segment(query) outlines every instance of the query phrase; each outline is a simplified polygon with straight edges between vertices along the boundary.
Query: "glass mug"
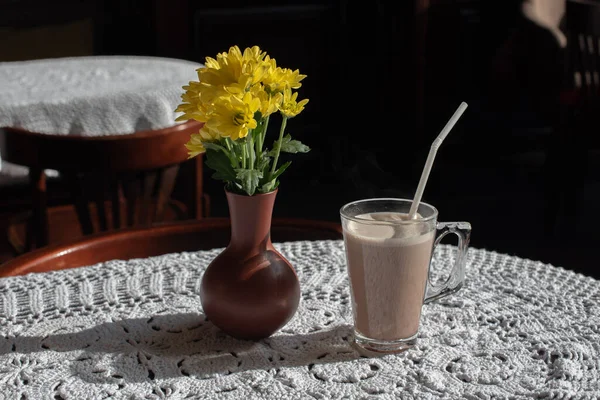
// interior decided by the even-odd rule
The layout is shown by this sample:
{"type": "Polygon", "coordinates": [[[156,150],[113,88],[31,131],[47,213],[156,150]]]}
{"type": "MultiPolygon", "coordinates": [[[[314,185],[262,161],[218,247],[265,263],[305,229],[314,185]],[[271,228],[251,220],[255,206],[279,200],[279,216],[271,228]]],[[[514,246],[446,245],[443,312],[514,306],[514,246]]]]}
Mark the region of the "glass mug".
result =
{"type": "Polygon", "coordinates": [[[471,230],[469,222],[437,223],[438,210],[427,203],[420,203],[417,211],[420,217],[409,221],[407,217],[413,200],[386,198],[360,200],[346,204],[340,210],[351,290],[354,321],[355,342],[361,349],[381,353],[393,353],[402,351],[416,344],[423,304],[458,291],[462,286],[465,275],[466,257],[471,230]],[[433,249],[449,232],[458,235],[458,253],[451,273],[444,283],[435,286],[430,280],[429,273],[433,249]]]}

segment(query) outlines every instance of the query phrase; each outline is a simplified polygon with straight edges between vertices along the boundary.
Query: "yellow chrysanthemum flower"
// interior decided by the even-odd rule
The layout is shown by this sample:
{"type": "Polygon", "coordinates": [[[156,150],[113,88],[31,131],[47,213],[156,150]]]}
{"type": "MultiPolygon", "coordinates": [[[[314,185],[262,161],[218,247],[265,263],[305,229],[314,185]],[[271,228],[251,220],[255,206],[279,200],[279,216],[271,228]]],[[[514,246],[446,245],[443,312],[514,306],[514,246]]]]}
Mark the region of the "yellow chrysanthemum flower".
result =
{"type": "Polygon", "coordinates": [[[207,115],[210,111],[212,104],[216,98],[228,94],[225,91],[216,87],[200,82],[190,82],[188,86],[183,87],[186,91],[181,97],[183,102],[177,107],[176,112],[180,112],[184,113],[176,119],[182,121],[192,119],[202,122],[207,122],[207,115]]]}
{"type": "Polygon", "coordinates": [[[264,64],[267,66],[266,71],[263,77],[261,82],[264,86],[266,91],[270,93],[282,92],[285,87],[284,83],[281,78],[282,68],[277,67],[276,60],[271,58],[267,57],[264,64]]]}
{"type": "Polygon", "coordinates": [[[278,111],[280,105],[283,99],[283,95],[280,93],[267,93],[262,85],[255,85],[251,90],[252,95],[260,100],[261,104],[259,110],[262,117],[266,117],[278,111]]]}
{"type": "Polygon", "coordinates": [[[250,86],[260,82],[267,68],[263,61],[266,55],[258,46],[245,49],[243,55],[237,45],[230,48],[228,53],[222,53],[218,54],[216,60],[210,57],[206,57],[205,68],[200,68],[198,72],[199,80],[209,85],[222,88],[233,94],[242,93],[250,86]]]}
{"type": "Polygon", "coordinates": [[[251,77],[252,85],[260,82],[263,76],[266,72],[268,68],[268,64],[265,64],[264,60],[266,56],[266,52],[261,51],[261,49],[257,46],[253,46],[252,48],[248,48],[244,50],[242,61],[243,64],[242,73],[251,77]]]}
{"type": "Polygon", "coordinates": [[[188,155],[190,159],[206,151],[203,143],[208,142],[213,142],[219,140],[219,134],[205,126],[203,126],[198,134],[194,134],[190,135],[190,141],[184,145],[188,150],[188,155]]]}
{"type": "Polygon", "coordinates": [[[206,149],[205,149],[201,140],[199,137],[201,135],[197,134],[194,134],[190,135],[190,141],[185,144],[186,149],[187,147],[188,153],[188,157],[191,158],[195,157],[200,154],[205,153],[206,149]]]}
{"type": "Polygon", "coordinates": [[[214,104],[214,108],[212,113],[206,124],[208,128],[217,131],[220,136],[227,137],[236,140],[247,136],[250,129],[256,128],[258,124],[254,117],[256,112],[261,108],[261,101],[247,91],[241,99],[235,96],[222,97],[214,104]]]}
{"type": "Polygon", "coordinates": [[[198,110],[199,100],[199,82],[190,82],[189,86],[182,86],[187,91],[181,95],[182,103],[178,105],[175,111],[184,113],[175,120],[179,121],[185,121],[190,119],[194,119],[201,118],[202,113],[198,110]]]}
{"type": "Polygon", "coordinates": [[[216,60],[210,57],[206,57],[205,64],[205,68],[200,68],[198,72],[199,80],[207,84],[215,86],[226,86],[235,83],[237,83],[242,73],[242,54],[238,46],[234,46],[230,48],[228,53],[223,52],[218,54],[216,60]]]}
{"type": "Polygon", "coordinates": [[[292,71],[291,69],[283,68],[281,74],[281,78],[285,84],[287,88],[296,89],[301,88],[301,82],[307,75],[300,74],[298,70],[292,71]]]}
{"type": "Polygon", "coordinates": [[[262,82],[268,92],[274,93],[275,92],[282,92],[286,88],[297,89],[301,87],[301,82],[306,76],[299,73],[299,70],[292,71],[291,69],[277,67],[276,60],[272,59],[267,56],[264,63],[267,67],[266,71],[263,77],[262,82]]]}
{"type": "MultiPolygon", "coordinates": [[[[281,104],[284,98],[283,94],[286,89],[294,89],[301,86],[300,81],[307,76],[299,74],[298,70],[294,71],[278,67],[275,59],[271,58],[257,46],[245,49],[243,54],[238,46],[232,46],[228,52],[217,54],[216,59],[207,56],[205,66],[197,70],[199,81],[190,83],[182,88],[186,90],[182,97],[182,102],[175,111],[183,113],[177,120],[186,120],[193,119],[205,123],[212,129],[220,130],[224,136],[237,137],[243,137],[247,134],[247,130],[234,129],[234,126],[252,126],[246,123],[236,124],[225,123],[227,116],[219,117],[223,109],[216,110],[220,98],[233,98],[244,99],[247,92],[252,92],[252,97],[260,101],[259,112],[265,117],[281,109],[281,104]]],[[[290,115],[302,111],[303,103],[296,109],[290,106],[285,108],[290,115]]],[[[237,110],[242,115],[247,115],[237,110]]]]}
{"type": "Polygon", "coordinates": [[[299,102],[296,101],[298,94],[297,92],[292,92],[291,88],[285,88],[283,94],[283,100],[281,105],[279,109],[282,115],[288,118],[294,117],[303,111],[304,107],[308,102],[310,100],[306,99],[302,100],[299,102]]]}

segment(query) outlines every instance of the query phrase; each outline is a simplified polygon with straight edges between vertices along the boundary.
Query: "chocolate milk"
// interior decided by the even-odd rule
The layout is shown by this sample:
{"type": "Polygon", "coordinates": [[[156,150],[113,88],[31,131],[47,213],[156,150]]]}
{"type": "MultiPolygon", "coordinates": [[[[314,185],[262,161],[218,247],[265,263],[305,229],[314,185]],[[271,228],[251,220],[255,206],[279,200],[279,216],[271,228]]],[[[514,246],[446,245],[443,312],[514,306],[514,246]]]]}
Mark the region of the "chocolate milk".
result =
{"type": "MultiPolygon", "coordinates": [[[[435,229],[425,233],[426,224],[369,225],[348,221],[344,234],[353,303],[353,308],[356,330],[366,338],[387,341],[391,341],[408,338],[418,333],[421,312],[435,234],[435,229]]],[[[394,221],[399,219],[405,220],[409,217],[405,214],[386,212],[357,215],[356,219],[394,221]]]]}

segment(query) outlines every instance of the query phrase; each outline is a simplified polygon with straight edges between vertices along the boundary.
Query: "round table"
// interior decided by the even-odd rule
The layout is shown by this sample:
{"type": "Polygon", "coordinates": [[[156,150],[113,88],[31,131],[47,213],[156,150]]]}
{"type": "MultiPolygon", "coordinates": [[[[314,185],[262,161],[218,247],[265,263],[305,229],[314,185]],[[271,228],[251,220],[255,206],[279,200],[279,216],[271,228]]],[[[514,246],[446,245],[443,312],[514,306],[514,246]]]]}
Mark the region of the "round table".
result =
{"type": "MultiPolygon", "coordinates": [[[[128,134],[142,131],[162,129],[176,125],[175,119],[179,114],[174,111],[181,100],[182,87],[198,77],[195,70],[203,65],[185,60],[144,56],[87,56],[46,59],[14,62],[0,62],[0,127],[20,128],[31,132],[60,135],[98,136],[128,134]]],[[[0,184],[21,181],[27,176],[28,169],[7,163],[3,166],[0,158],[0,184]]]]}
{"type": "MultiPolygon", "coordinates": [[[[221,249],[171,254],[143,259],[111,261],[88,267],[0,279],[0,388],[0,398],[63,399],[111,398],[122,399],[279,399],[446,398],[488,399],[505,398],[583,399],[600,398],[600,281],[546,264],[479,249],[469,249],[466,284],[459,293],[424,306],[418,345],[402,354],[364,358],[352,346],[352,316],[343,242],[338,240],[290,242],[275,245],[294,265],[301,281],[302,299],[296,316],[274,336],[257,342],[236,340],[223,334],[203,316],[198,293],[203,270],[221,249]]],[[[436,250],[432,267],[435,275],[452,264],[455,247],[442,245],[436,250]]]]}

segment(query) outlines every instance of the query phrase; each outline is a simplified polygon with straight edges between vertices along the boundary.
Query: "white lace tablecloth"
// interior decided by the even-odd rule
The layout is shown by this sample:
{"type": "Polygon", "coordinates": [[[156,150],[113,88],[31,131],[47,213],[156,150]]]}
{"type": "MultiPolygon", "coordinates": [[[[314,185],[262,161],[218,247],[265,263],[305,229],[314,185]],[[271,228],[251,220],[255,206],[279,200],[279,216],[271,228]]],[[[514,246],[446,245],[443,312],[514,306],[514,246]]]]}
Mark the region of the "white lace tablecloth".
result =
{"type": "MultiPolygon", "coordinates": [[[[16,127],[35,132],[59,135],[74,135],[93,136],[125,134],[174,126],[178,114],[174,112],[181,99],[182,87],[197,78],[196,69],[203,65],[185,60],[142,56],[91,56],[47,59],[17,62],[0,62],[0,127],[16,127]]],[[[13,177],[24,176],[28,170],[16,168],[1,168],[2,174],[13,177]]]]}
{"type": "MultiPolygon", "coordinates": [[[[302,298],[297,314],[279,333],[259,342],[239,341],[224,335],[203,316],[198,293],[203,270],[220,250],[177,254],[127,261],[112,261],[86,268],[0,279],[0,398],[5,399],[378,399],[422,399],[445,398],[486,399],[593,399],[600,398],[600,281],[541,263],[476,249],[469,250],[466,286],[459,293],[424,307],[418,346],[404,353],[374,358],[361,357],[352,346],[351,309],[343,246],[340,241],[286,243],[277,246],[295,266],[301,282],[302,298]]],[[[454,257],[454,246],[440,246],[434,257],[434,270],[447,267],[454,257]]]]}

